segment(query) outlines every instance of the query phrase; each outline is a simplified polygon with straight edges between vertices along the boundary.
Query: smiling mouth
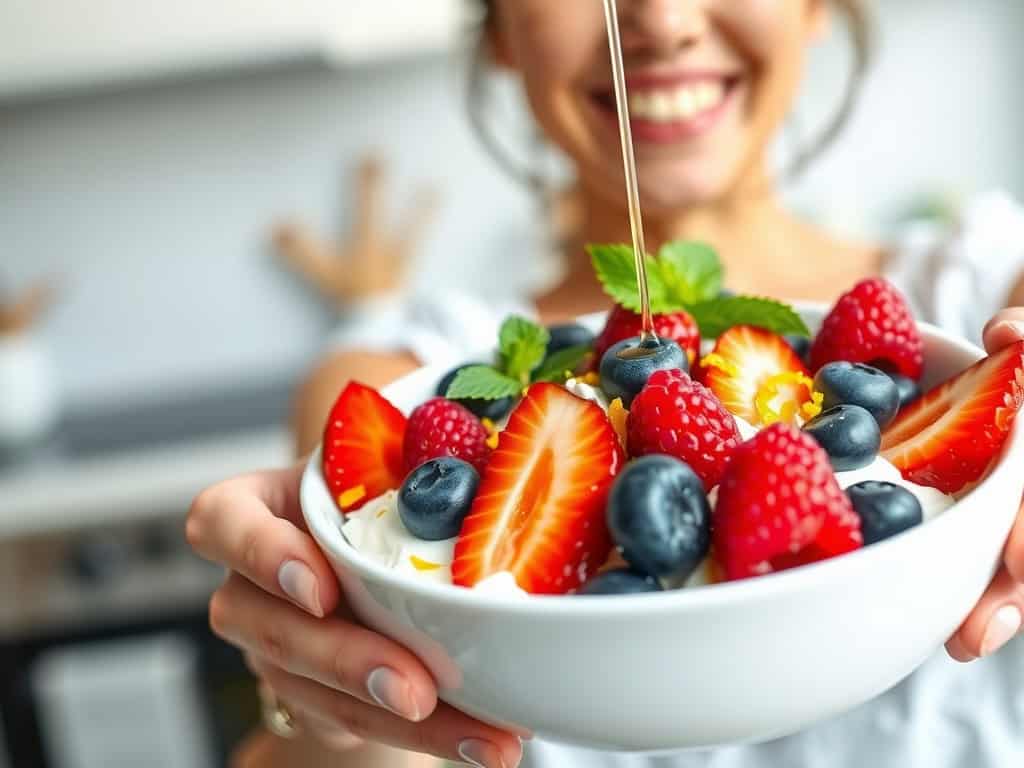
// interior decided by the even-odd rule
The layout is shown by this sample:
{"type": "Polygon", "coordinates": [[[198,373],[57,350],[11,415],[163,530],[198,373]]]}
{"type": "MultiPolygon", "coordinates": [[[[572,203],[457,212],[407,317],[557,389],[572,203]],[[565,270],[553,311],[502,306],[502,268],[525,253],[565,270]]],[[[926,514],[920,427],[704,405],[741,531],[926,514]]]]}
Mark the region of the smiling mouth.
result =
{"type": "MultiPolygon", "coordinates": [[[[740,81],[738,77],[705,76],[674,81],[638,78],[627,84],[630,122],[636,140],[661,143],[696,137],[708,131],[724,111],[740,81]]],[[[605,116],[613,120],[617,120],[614,92],[602,90],[592,94],[592,101],[605,116]]]]}

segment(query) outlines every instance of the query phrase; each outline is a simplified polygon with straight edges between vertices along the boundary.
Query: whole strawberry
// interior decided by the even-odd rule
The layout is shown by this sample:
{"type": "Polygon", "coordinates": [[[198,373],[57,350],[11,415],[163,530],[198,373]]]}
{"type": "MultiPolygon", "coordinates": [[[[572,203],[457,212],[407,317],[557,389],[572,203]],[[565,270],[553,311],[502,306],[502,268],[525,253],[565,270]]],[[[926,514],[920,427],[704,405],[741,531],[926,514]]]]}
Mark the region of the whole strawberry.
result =
{"type": "Polygon", "coordinates": [[[654,454],[664,454],[676,457],[690,466],[702,480],[707,491],[718,484],[726,466],[741,440],[736,421],[712,392],[680,370],[654,372],[645,388],[634,398],[628,417],[627,427],[629,452],[632,457],[654,454]]]}
{"type": "Polygon", "coordinates": [[[916,380],[923,373],[923,342],[911,312],[902,294],[888,282],[880,278],[871,278],[861,282],[841,297],[825,319],[819,332],[812,345],[810,356],[811,368],[816,371],[828,363],[838,361],[871,364],[916,380]]]}
{"type": "Polygon", "coordinates": [[[410,471],[431,459],[446,456],[462,459],[482,472],[492,451],[488,444],[488,432],[479,419],[464,407],[444,398],[438,397],[430,400],[415,409],[409,417],[404,438],[403,453],[406,472],[410,471]]]}
{"type": "MultiPolygon", "coordinates": [[[[660,338],[675,341],[685,351],[690,366],[696,360],[700,350],[700,334],[697,324],[691,315],[684,310],[653,315],[655,334],[660,338]]],[[[640,315],[617,305],[610,314],[604,328],[594,343],[595,361],[599,362],[607,350],[620,341],[639,336],[642,330],[642,319],[640,315]]]]}
{"type": "Polygon", "coordinates": [[[839,486],[826,454],[810,436],[789,424],[777,423],[760,432],[737,449],[722,478],[713,519],[713,544],[715,557],[730,580],[761,575],[825,559],[857,549],[863,545],[859,519],[846,495],[839,486]]]}

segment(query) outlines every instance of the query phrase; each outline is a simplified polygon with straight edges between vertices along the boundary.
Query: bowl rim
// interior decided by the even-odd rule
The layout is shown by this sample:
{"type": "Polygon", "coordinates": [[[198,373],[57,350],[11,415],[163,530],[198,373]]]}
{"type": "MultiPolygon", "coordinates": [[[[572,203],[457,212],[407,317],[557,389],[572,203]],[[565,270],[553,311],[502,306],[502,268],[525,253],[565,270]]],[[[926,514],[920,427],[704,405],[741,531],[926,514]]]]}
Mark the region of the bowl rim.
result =
{"type": "MultiPolygon", "coordinates": [[[[302,475],[300,495],[305,522],[318,545],[337,561],[364,580],[372,580],[416,597],[470,609],[485,609],[492,612],[540,616],[605,617],[627,615],[661,614],[668,610],[697,610],[763,599],[820,585],[826,576],[842,581],[844,569],[851,570],[873,558],[883,559],[900,548],[910,550],[920,538],[927,535],[938,536],[946,528],[957,525],[966,514],[978,514],[973,506],[964,502],[984,487],[1001,481],[1016,464],[1024,463],[1024,418],[1018,418],[996,464],[970,493],[934,519],[882,542],[827,560],[750,579],[704,585],[700,587],[623,596],[510,595],[480,591],[432,581],[414,579],[381,565],[352,547],[342,534],[336,508],[332,503],[330,514],[318,513],[316,499],[331,497],[321,472],[321,446],[310,456],[302,475]]],[[[981,359],[986,354],[974,344],[928,323],[917,323],[923,334],[975,359],[981,359]]],[[[448,370],[446,365],[422,367],[384,389],[384,394],[399,382],[411,383],[421,378],[433,380],[448,370]]],[[[818,305],[800,304],[799,309],[814,312],[818,305]]]]}

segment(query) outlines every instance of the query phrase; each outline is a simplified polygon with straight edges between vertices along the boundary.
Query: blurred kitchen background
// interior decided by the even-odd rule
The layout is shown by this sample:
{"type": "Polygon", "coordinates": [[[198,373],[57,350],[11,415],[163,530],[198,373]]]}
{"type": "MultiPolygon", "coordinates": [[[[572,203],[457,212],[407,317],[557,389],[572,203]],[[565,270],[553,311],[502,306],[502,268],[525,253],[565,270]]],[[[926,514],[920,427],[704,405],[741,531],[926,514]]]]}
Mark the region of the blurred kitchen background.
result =
{"type": "MultiPolygon", "coordinates": [[[[300,221],[310,234],[342,245],[359,216],[357,168],[369,154],[379,158],[384,204],[400,218],[428,187],[437,191],[437,215],[413,242],[416,286],[440,282],[496,296],[541,278],[549,265],[537,257],[536,204],[480,150],[464,116],[465,56],[472,13],[461,0],[235,0],[140,3],[128,0],[0,0],[0,320],[0,768],[118,768],[128,766],[218,766],[256,716],[252,688],[236,655],[208,636],[205,599],[222,574],[189,556],[180,530],[188,502],[200,487],[239,471],[288,461],[287,413],[290,390],[335,328],[336,312],[278,259],[271,233],[284,220],[300,221]]],[[[881,48],[861,107],[841,142],[787,192],[804,211],[845,230],[885,236],[911,215],[945,216],[974,194],[999,187],[1024,198],[1024,112],[1017,101],[1024,68],[1024,4],[1016,0],[888,0],[877,4],[881,48]]],[[[838,36],[817,50],[799,121],[808,134],[834,109],[849,55],[838,36]]],[[[531,136],[513,84],[498,82],[494,98],[503,141],[526,158],[531,136]]]]}

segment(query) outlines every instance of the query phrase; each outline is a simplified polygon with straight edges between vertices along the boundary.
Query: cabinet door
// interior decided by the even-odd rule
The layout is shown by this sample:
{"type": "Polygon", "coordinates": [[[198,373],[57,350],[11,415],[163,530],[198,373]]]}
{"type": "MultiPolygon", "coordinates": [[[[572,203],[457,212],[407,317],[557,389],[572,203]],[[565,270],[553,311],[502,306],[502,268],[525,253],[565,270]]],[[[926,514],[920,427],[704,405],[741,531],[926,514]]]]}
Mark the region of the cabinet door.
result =
{"type": "Polygon", "coordinates": [[[6,0],[0,3],[0,97],[157,76],[162,77],[224,67],[240,67],[282,60],[316,57],[341,62],[440,50],[455,39],[466,5],[459,0],[165,0],[6,0]]]}

